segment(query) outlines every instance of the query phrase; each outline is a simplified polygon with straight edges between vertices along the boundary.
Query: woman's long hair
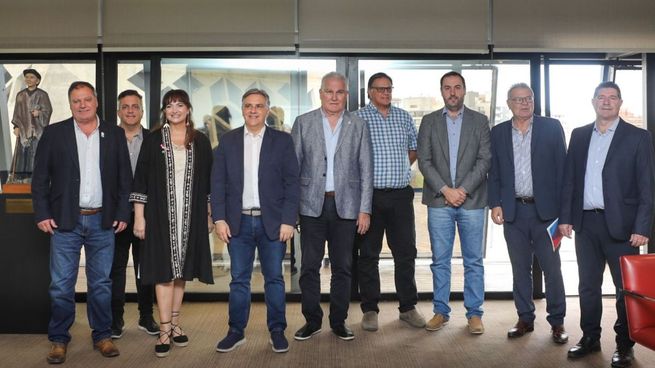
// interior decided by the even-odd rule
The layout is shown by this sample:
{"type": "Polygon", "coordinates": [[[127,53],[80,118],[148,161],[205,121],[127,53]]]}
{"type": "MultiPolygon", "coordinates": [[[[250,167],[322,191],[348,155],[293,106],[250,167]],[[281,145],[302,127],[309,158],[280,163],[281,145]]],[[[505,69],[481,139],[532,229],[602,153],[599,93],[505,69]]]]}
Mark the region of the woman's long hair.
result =
{"type": "Polygon", "coordinates": [[[164,125],[168,123],[165,112],[166,105],[176,102],[182,102],[189,110],[186,123],[186,130],[185,145],[188,149],[193,143],[196,132],[194,128],[194,123],[192,117],[192,106],[187,92],[181,89],[174,89],[167,92],[162,99],[162,103],[160,121],[158,125],[153,130],[161,129],[164,125]]]}

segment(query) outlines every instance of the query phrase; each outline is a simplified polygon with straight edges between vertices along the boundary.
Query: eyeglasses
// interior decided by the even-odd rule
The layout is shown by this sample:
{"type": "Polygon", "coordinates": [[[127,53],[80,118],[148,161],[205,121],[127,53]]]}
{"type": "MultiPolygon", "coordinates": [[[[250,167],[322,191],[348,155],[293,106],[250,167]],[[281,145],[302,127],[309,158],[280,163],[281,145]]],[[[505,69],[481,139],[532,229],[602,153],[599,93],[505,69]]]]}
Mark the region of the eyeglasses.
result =
{"type": "Polygon", "coordinates": [[[321,90],[322,93],[331,98],[333,98],[335,95],[340,98],[346,95],[347,91],[345,90],[339,90],[335,91],[331,90],[321,90]]]}
{"type": "Polygon", "coordinates": [[[387,87],[383,87],[371,86],[370,89],[374,90],[380,93],[391,93],[394,87],[392,86],[387,87]]]}
{"type": "Polygon", "coordinates": [[[253,108],[257,110],[261,110],[267,107],[265,104],[253,104],[247,103],[242,105],[244,110],[249,110],[253,109],[253,108]]]}
{"type": "Polygon", "coordinates": [[[510,99],[510,101],[511,101],[518,104],[528,103],[528,104],[533,102],[534,101],[533,96],[527,96],[525,97],[515,97],[510,99]]]}

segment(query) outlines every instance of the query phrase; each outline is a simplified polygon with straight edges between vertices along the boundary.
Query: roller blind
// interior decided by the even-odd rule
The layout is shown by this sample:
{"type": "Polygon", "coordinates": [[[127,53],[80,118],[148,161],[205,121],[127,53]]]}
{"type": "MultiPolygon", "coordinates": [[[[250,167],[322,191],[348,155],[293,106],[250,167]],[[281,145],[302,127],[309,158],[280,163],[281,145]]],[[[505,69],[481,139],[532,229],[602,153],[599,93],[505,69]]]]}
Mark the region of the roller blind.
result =
{"type": "Polygon", "coordinates": [[[0,52],[25,51],[37,51],[63,49],[87,49],[91,51],[96,50],[97,38],[97,1],[93,0],[0,0],[0,52]]]}
{"type": "Polygon", "coordinates": [[[484,52],[487,48],[487,20],[488,8],[486,0],[459,0],[455,1],[435,0],[300,0],[299,15],[300,51],[322,50],[335,51],[428,52],[440,51],[465,52],[484,52]]]}
{"type": "Polygon", "coordinates": [[[157,50],[178,49],[233,49],[237,50],[260,49],[282,50],[294,48],[294,22],[295,6],[293,0],[222,0],[218,1],[198,0],[104,0],[104,45],[106,50],[126,48],[131,49],[153,49],[157,50]]]}
{"type": "Polygon", "coordinates": [[[563,0],[497,0],[494,2],[495,46],[497,51],[545,51],[610,52],[655,52],[655,0],[603,0],[585,1],[563,0]]]}

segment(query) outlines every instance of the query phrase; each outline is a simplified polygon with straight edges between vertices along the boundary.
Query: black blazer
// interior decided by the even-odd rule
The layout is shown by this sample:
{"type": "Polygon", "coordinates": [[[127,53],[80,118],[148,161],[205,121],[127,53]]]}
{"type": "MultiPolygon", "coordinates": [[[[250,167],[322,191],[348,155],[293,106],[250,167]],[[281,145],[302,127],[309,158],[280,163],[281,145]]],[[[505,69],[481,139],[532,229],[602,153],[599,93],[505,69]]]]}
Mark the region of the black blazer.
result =
{"type": "MultiPolygon", "coordinates": [[[[33,206],[37,223],[46,219],[54,219],[60,230],[72,230],[78,222],[79,212],[80,171],[73,117],[46,127],[37,148],[32,180],[33,206]]],[[[103,207],[102,214],[102,225],[104,229],[111,228],[114,220],[129,222],[130,210],[128,199],[131,188],[132,176],[128,150],[124,131],[120,127],[100,121],[99,127],[100,137],[100,163],[103,207]]]]}
{"type": "MultiPolygon", "coordinates": [[[[559,211],[560,192],[566,155],[566,146],[564,132],[560,122],[555,119],[535,115],[533,119],[531,143],[531,163],[533,190],[537,212],[541,220],[546,221],[558,217],[559,211]]],[[[489,208],[501,206],[503,210],[503,216],[506,222],[514,222],[516,205],[514,159],[512,135],[512,122],[509,120],[493,127],[491,131],[491,147],[492,157],[488,183],[489,208]]]]}
{"type": "MultiPolygon", "coordinates": [[[[278,239],[281,224],[295,225],[297,220],[300,198],[299,167],[291,136],[287,133],[278,131],[267,127],[264,134],[260,153],[258,179],[259,197],[262,214],[262,220],[268,239],[278,239]]],[[[230,228],[231,233],[234,237],[239,234],[242,205],[242,199],[244,183],[244,128],[240,127],[223,135],[218,146],[214,152],[214,158],[211,179],[211,196],[212,216],[214,221],[225,220],[230,228]]]]}
{"type": "MultiPolygon", "coordinates": [[[[632,234],[639,234],[650,238],[653,212],[653,193],[655,181],[653,163],[653,148],[651,133],[627,123],[621,119],[618,124],[608,151],[602,174],[605,217],[610,235],[617,240],[624,241],[628,240],[632,234]]],[[[584,183],[589,146],[594,123],[573,130],[566,161],[561,204],[560,224],[572,224],[575,231],[582,230],[584,183]]]]}

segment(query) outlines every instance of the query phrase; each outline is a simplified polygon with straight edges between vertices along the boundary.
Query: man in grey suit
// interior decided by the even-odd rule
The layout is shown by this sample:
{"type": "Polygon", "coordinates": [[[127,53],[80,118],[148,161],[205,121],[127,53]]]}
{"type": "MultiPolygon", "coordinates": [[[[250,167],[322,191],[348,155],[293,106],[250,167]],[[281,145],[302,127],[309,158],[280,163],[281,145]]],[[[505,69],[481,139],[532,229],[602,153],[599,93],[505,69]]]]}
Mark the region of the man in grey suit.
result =
{"type": "Polygon", "coordinates": [[[373,186],[373,167],[371,141],[367,124],[359,117],[345,110],[348,93],[346,79],[340,73],[332,72],[323,76],[320,90],[321,108],[299,116],[294,123],[291,133],[300,167],[301,195],[300,199],[301,269],[300,280],[302,311],[307,323],[293,336],[297,340],[306,340],[321,331],[323,312],[320,306],[320,269],[327,241],[331,270],[330,301],[330,328],[342,340],[352,340],[354,336],[351,330],[345,325],[351,292],[351,273],[353,244],[355,233],[363,234],[369,229],[373,186]]]}
{"type": "Polygon", "coordinates": [[[440,330],[448,322],[451,310],[448,304],[450,292],[451,263],[456,223],[458,228],[464,265],[464,302],[469,331],[473,334],[481,334],[485,331],[481,319],[483,312],[482,307],[484,295],[483,242],[484,221],[487,198],[486,180],[490,164],[490,131],[487,117],[464,106],[463,102],[466,91],[465,81],[462,75],[456,72],[447,72],[441,79],[441,93],[446,106],[423,117],[418,134],[418,164],[424,178],[422,203],[428,205],[428,225],[432,251],[433,297],[434,317],[425,325],[428,331],[440,330]]]}

